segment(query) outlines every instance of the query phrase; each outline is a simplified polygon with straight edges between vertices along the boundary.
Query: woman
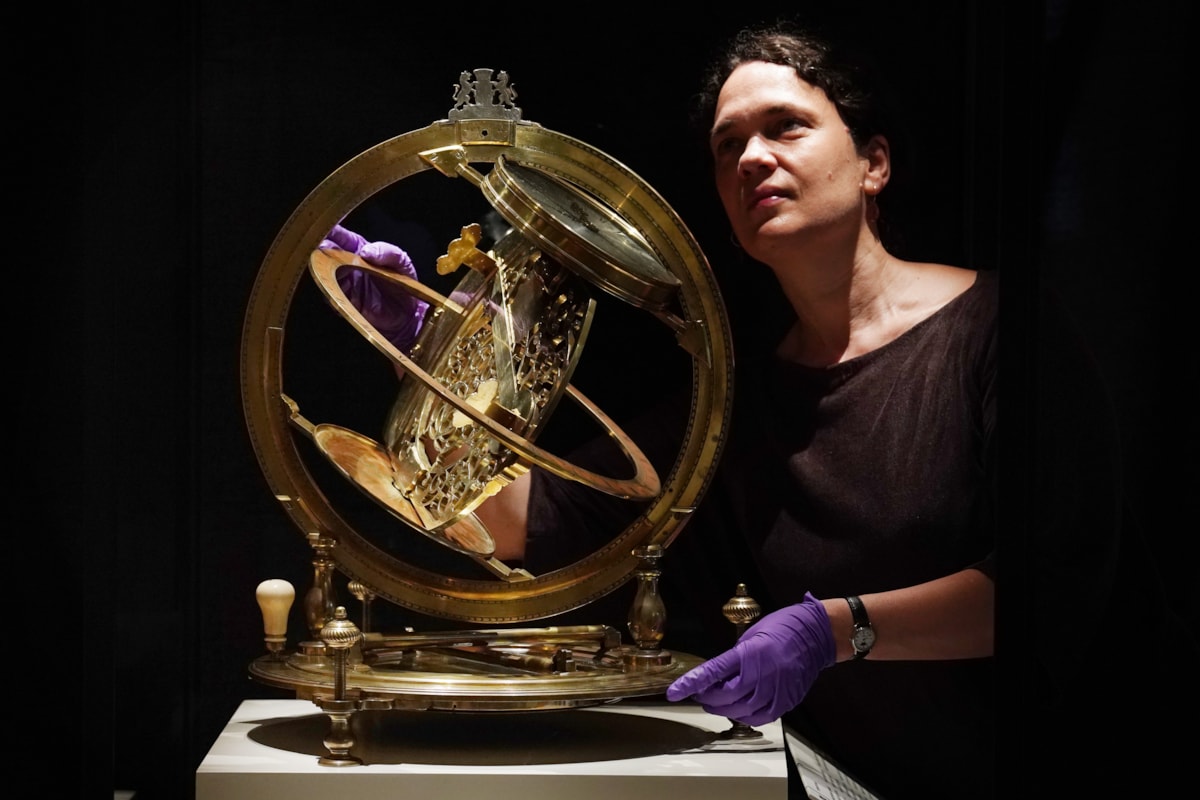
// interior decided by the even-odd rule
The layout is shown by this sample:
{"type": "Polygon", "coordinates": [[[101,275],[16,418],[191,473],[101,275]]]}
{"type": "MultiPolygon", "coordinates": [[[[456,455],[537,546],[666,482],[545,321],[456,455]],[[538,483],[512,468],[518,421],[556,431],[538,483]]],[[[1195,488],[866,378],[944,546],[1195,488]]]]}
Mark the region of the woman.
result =
{"type": "Polygon", "coordinates": [[[781,336],[740,347],[735,422],[705,517],[744,535],[765,585],[768,612],[728,650],[677,680],[667,699],[693,698],[710,711],[754,725],[780,717],[886,799],[998,797],[1001,777],[1024,788],[1028,771],[1037,772],[1035,795],[1069,796],[1178,786],[1167,770],[1120,768],[1132,760],[1167,766],[1184,751],[1155,724],[1152,708],[1195,711],[1196,636],[1171,608],[1121,491],[1119,441],[1107,392],[1089,352],[1052,296],[1043,293],[1031,315],[1034,346],[1035,413],[1007,415],[1036,434],[1035,459],[1017,468],[1029,493],[1015,492],[1002,537],[998,523],[998,279],[996,273],[901,260],[880,240],[878,198],[893,176],[887,117],[867,71],[831,42],[784,24],[740,33],[713,67],[701,93],[700,112],[709,136],[716,186],[737,242],[753,260],[769,267],[794,313],[781,336]],[[996,681],[996,551],[1021,555],[1003,563],[1011,615],[1003,681],[996,681]],[[998,769],[998,752],[1012,758],[998,769]]]}
{"type": "Polygon", "coordinates": [[[773,273],[795,316],[783,335],[767,352],[738,351],[752,362],[740,373],[734,426],[714,504],[727,500],[728,520],[746,535],[775,611],[758,621],[733,648],[679,679],[668,691],[668,699],[694,698],[712,712],[755,725],[787,715],[803,702],[796,724],[884,796],[983,796],[994,777],[991,703],[995,589],[992,566],[997,374],[997,282],[995,274],[896,258],[881,242],[877,199],[892,177],[892,154],[876,92],[833,45],[797,30],[777,27],[741,33],[713,69],[701,98],[718,192],[739,247],[773,273]],[[943,781],[958,793],[938,792],[943,781]]]}

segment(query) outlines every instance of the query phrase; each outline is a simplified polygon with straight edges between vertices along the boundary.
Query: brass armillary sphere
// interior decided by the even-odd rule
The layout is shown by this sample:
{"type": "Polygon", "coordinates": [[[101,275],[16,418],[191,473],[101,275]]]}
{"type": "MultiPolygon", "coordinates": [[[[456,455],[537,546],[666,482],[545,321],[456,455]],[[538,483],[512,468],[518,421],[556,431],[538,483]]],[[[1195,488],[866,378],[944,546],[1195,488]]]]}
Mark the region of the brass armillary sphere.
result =
{"type": "MultiPolygon", "coordinates": [[[[241,357],[242,397],[250,437],[270,489],[315,550],[316,579],[307,597],[313,640],[290,652],[273,639],[272,651],[251,664],[252,676],[321,703],[340,726],[355,708],[518,710],[570,707],[659,692],[699,659],[659,648],[661,608],[641,588],[635,630],[654,632],[628,646],[607,626],[487,629],[383,635],[367,630],[351,646],[320,641],[331,620],[346,618],[332,598],[329,576],[334,569],[350,578],[360,599],[380,599],[435,617],[486,625],[521,624],[585,606],[636,576],[643,586],[655,587],[659,559],[702,497],[726,435],[732,391],[732,352],[725,311],[707,261],[690,232],[662,197],[621,162],[575,139],[522,119],[508,75],[480,69],[462,73],[448,118],[380,143],[348,161],[312,190],[282,227],[262,263],[245,315],[241,357]],[[638,443],[571,381],[604,302],[624,304],[654,321],[691,367],[691,415],[672,466],[656,469],[638,443]],[[478,221],[464,220],[436,264],[439,275],[459,278],[449,293],[375,267],[350,253],[317,247],[333,227],[374,196],[423,174],[458,181],[464,191],[483,198],[509,226],[486,250],[478,221]],[[294,297],[303,283],[312,282],[336,313],[404,376],[378,439],[339,423],[306,418],[304,397],[289,395],[287,330],[294,297]],[[574,563],[538,575],[497,558],[492,534],[473,511],[531,469],[542,469],[600,493],[642,504],[635,520],[574,563]],[[336,278],[342,269],[364,270],[430,304],[415,346],[404,353],[381,335],[343,293],[336,278]],[[320,462],[367,496],[402,531],[473,567],[474,573],[447,572],[420,562],[356,528],[338,509],[314,466],[320,462]],[[628,474],[595,471],[537,442],[561,400],[573,405],[621,452],[628,474]]],[[[632,394],[656,390],[635,384],[623,388],[632,394]]]]}

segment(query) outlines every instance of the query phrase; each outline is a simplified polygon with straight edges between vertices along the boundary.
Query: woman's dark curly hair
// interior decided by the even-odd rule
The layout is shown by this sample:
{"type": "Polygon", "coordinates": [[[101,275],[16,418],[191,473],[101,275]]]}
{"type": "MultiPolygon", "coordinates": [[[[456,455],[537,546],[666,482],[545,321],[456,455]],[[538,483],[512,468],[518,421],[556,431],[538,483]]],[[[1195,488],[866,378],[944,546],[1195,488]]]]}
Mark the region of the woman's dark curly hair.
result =
{"type": "Polygon", "coordinates": [[[807,83],[823,90],[847,125],[856,144],[862,146],[876,133],[888,135],[889,115],[870,63],[866,56],[833,33],[815,27],[807,28],[794,21],[782,20],[756,27],[745,29],[736,34],[712,62],[705,73],[692,112],[692,123],[706,144],[714,119],[717,100],[721,88],[732,72],[743,63],[758,61],[789,66],[807,83]]]}
{"type": "MultiPolygon", "coordinates": [[[[860,149],[876,134],[885,135],[890,145],[892,173],[888,192],[880,195],[877,201],[882,214],[900,199],[895,187],[904,185],[913,167],[911,147],[892,91],[883,84],[883,78],[872,58],[859,43],[841,34],[831,24],[807,26],[791,18],[741,30],[721,50],[704,73],[700,89],[693,99],[691,118],[698,148],[710,157],[709,140],[721,88],[732,72],[742,64],[758,61],[791,67],[802,80],[824,91],[847,126],[854,142],[860,149]]],[[[889,246],[898,250],[904,246],[903,237],[888,218],[891,214],[883,214],[878,221],[880,235],[889,246]]]]}

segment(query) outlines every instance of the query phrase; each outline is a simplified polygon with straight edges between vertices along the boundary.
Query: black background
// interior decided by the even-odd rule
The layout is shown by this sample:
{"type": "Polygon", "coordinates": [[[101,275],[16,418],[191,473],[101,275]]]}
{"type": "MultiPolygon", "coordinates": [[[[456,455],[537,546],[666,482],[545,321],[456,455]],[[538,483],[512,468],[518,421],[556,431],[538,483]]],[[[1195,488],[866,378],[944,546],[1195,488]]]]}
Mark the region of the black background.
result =
{"type": "MultiPolygon", "coordinates": [[[[444,117],[461,70],[488,67],[510,72],[525,117],[613,154],[653,185],[688,223],[720,274],[730,246],[708,174],[687,138],[685,108],[708,50],[738,26],[811,4],[759,3],[751,10],[514,4],[411,10],[396,4],[341,3],[280,12],[261,3],[191,2],[124,11],[84,6],[69,15],[34,9],[9,52],[9,154],[18,189],[9,199],[33,218],[11,232],[7,292],[11,357],[18,362],[11,471],[19,479],[9,505],[16,636],[10,636],[21,687],[14,707],[33,709],[33,753],[50,758],[63,782],[80,782],[82,797],[128,788],[144,798],[191,796],[196,768],[241,699],[285,696],[248,680],[247,664],[263,651],[254,587],[268,576],[308,585],[310,548],[269,494],[245,430],[239,384],[241,320],[261,261],[278,230],[311,189],[350,158],[381,141],[444,117]]],[[[890,62],[914,129],[916,180],[891,213],[907,230],[907,256],[1004,270],[1010,492],[1005,496],[1016,558],[1025,514],[1020,463],[1034,443],[1019,422],[1038,389],[1028,385],[1027,298],[1039,282],[1061,288],[1100,358],[1122,426],[1128,489],[1173,595],[1196,617],[1189,560],[1195,533],[1196,360],[1179,283],[1193,266],[1178,253],[1192,193],[1187,153],[1184,2],[1002,3],[921,0],[853,3],[842,11],[890,62]]],[[[1001,588],[1001,643],[1020,648],[1022,621],[1004,605],[1014,588],[1001,588]]],[[[733,305],[747,292],[728,281],[733,305]]],[[[1007,686],[1019,710],[1020,685],[1007,686]]]]}

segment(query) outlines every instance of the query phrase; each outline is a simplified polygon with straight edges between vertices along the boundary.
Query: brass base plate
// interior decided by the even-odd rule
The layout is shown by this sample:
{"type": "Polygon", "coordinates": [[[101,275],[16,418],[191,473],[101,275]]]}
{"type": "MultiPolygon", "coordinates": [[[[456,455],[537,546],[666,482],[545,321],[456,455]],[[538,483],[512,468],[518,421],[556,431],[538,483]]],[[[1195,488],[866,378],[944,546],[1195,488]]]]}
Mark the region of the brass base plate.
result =
{"type": "MultiPolygon", "coordinates": [[[[483,661],[476,656],[454,653],[452,648],[417,650],[389,663],[369,665],[352,657],[346,667],[345,696],[361,710],[520,711],[570,709],[614,702],[624,698],[662,694],[673,681],[703,661],[686,653],[660,651],[664,657],[653,659],[631,658],[639,651],[630,645],[606,653],[596,660],[578,654],[570,671],[546,672],[498,663],[495,654],[483,661]]],[[[333,698],[335,684],[332,654],[291,654],[263,656],[250,663],[250,675],[262,683],[294,691],[299,699],[333,698]]]]}

